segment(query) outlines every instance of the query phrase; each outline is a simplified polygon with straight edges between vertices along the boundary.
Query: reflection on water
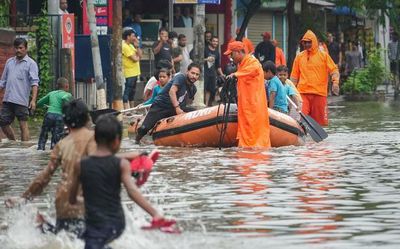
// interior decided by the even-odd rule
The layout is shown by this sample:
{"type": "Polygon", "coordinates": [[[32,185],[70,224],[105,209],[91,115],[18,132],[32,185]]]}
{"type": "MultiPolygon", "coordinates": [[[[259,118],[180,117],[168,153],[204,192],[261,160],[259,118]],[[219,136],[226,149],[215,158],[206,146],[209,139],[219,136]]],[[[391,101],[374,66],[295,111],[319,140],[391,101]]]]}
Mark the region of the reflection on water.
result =
{"type": "MultiPolygon", "coordinates": [[[[184,232],[180,235],[173,235],[156,232],[141,231],[140,226],[146,223],[147,216],[123,194],[128,227],[123,236],[113,244],[113,248],[264,248],[268,246],[272,248],[396,248],[400,245],[400,132],[400,107],[389,103],[338,103],[330,108],[331,125],[328,130],[329,138],[324,142],[316,144],[309,141],[306,146],[278,148],[267,151],[245,150],[230,148],[221,150],[208,148],[197,149],[160,147],[161,156],[149,181],[142,190],[167,216],[176,217],[184,232]]],[[[42,236],[34,227],[32,221],[36,207],[52,215],[54,211],[52,198],[57,181],[53,181],[46,191],[31,204],[20,209],[8,210],[0,206],[1,221],[3,228],[0,232],[0,243],[7,248],[83,248],[83,243],[64,234],[56,236],[42,236]]],[[[0,145],[0,199],[21,193],[35,174],[47,163],[48,153],[37,152],[33,143],[27,144],[9,143],[0,145]]],[[[154,145],[138,146],[128,140],[124,140],[123,149],[151,150],[154,145]]]]}

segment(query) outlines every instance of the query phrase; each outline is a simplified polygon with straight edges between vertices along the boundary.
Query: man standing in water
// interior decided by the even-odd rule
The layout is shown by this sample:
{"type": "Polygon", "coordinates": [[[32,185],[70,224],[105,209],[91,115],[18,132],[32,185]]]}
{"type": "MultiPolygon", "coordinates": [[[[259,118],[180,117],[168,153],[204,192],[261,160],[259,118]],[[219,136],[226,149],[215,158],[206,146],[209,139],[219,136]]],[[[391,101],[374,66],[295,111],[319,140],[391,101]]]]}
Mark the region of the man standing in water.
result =
{"type": "Polygon", "coordinates": [[[238,71],[227,76],[230,78],[237,77],[238,79],[237,85],[238,97],[238,128],[237,139],[238,137],[240,147],[264,147],[268,148],[271,146],[270,141],[269,115],[268,113],[266,93],[264,83],[264,76],[262,67],[258,60],[245,52],[245,47],[243,43],[238,41],[229,43],[227,51],[223,54],[230,55],[234,63],[238,65],[238,71]]]}
{"type": "Polygon", "coordinates": [[[309,29],[302,38],[301,43],[304,49],[301,53],[297,55],[294,61],[291,74],[291,80],[296,86],[303,100],[302,113],[309,115],[321,125],[326,126],[328,125],[327,99],[328,91],[327,92],[329,75],[332,79],[332,94],[339,95],[339,79],[340,77],[337,66],[328,53],[319,50],[317,36],[309,29]]]}
{"type": "Polygon", "coordinates": [[[10,127],[16,116],[19,122],[21,133],[21,141],[28,141],[30,138],[27,120],[29,115],[29,111],[34,111],[36,108],[36,103],[39,81],[37,63],[27,55],[27,41],[23,38],[15,38],[14,45],[16,56],[7,60],[0,82],[0,91],[5,90],[2,109],[0,111],[0,125],[2,130],[9,140],[15,140],[15,135],[13,129],[10,127]],[[29,101],[31,90],[32,90],[31,100],[29,101]]]}

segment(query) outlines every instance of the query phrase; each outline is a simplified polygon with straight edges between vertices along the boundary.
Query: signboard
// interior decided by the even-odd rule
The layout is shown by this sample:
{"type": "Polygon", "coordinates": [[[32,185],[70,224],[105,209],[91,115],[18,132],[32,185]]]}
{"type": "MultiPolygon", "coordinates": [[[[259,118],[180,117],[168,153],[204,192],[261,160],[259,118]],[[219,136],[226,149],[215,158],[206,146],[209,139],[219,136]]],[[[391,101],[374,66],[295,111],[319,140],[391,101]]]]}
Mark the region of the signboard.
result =
{"type": "Polygon", "coordinates": [[[94,5],[99,6],[107,6],[107,0],[95,0],[93,1],[94,5]]]}
{"type": "Polygon", "coordinates": [[[74,27],[75,29],[74,18],[74,14],[63,14],[62,17],[62,48],[70,48],[71,50],[72,71],[72,78],[74,81],[75,77],[75,32],[74,27]]]}
{"type": "Polygon", "coordinates": [[[177,4],[197,4],[198,1],[196,0],[174,0],[174,3],[177,4]]]}
{"type": "Polygon", "coordinates": [[[108,10],[106,6],[100,6],[102,7],[95,6],[95,15],[96,17],[101,16],[108,16],[108,10]]]}
{"type": "Polygon", "coordinates": [[[174,0],[174,4],[220,4],[220,0],[174,0]]]}
{"type": "Polygon", "coordinates": [[[220,4],[220,0],[198,0],[198,4],[218,4],[218,5],[220,4]]]}

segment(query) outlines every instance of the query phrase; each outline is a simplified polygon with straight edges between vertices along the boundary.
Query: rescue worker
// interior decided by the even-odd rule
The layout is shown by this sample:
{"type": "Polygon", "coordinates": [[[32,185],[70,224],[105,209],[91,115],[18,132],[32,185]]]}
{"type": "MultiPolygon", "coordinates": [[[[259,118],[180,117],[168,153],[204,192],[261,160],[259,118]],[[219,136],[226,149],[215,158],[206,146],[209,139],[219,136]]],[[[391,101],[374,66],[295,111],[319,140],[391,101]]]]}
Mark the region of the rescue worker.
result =
{"type": "Polygon", "coordinates": [[[332,91],[335,95],[339,95],[339,79],[340,77],[338,69],[335,63],[331,58],[327,52],[320,51],[318,41],[316,35],[309,29],[301,39],[301,43],[304,48],[302,52],[297,55],[294,61],[291,76],[291,80],[296,86],[303,100],[302,112],[307,115],[309,115],[321,125],[328,126],[327,100],[328,90],[328,76],[331,76],[332,82],[332,91]]]}
{"type": "Polygon", "coordinates": [[[261,147],[268,148],[271,146],[270,139],[270,133],[269,118],[266,93],[264,85],[264,77],[262,67],[258,60],[251,55],[246,53],[244,44],[238,40],[233,42],[229,43],[227,51],[223,54],[229,55],[238,66],[238,70],[234,73],[230,74],[228,78],[236,77],[238,80],[237,84],[238,98],[237,104],[238,106],[238,130],[237,137],[239,141],[239,147],[261,147]]]}

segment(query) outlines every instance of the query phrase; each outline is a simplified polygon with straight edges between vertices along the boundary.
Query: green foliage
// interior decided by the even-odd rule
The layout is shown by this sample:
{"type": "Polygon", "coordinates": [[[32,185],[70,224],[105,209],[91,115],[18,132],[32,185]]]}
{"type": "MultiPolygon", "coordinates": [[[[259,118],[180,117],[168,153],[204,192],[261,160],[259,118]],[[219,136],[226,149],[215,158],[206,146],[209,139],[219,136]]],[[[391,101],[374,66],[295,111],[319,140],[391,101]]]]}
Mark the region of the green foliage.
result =
{"type": "Polygon", "coordinates": [[[344,83],[343,89],[346,94],[372,94],[376,89],[378,85],[383,83],[383,81],[388,73],[382,61],[381,57],[382,49],[378,49],[374,48],[368,52],[368,62],[367,66],[359,70],[353,72],[344,83]]]}
{"type": "MultiPolygon", "coordinates": [[[[51,64],[51,52],[54,46],[51,32],[50,31],[50,27],[49,20],[47,15],[46,6],[44,6],[39,16],[34,19],[34,24],[37,28],[35,32],[29,33],[29,36],[36,40],[36,46],[30,46],[30,51],[33,58],[37,61],[39,69],[39,74],[40,82],[38,98],[39,99],[47,94],[51,89],[54,76],[52,75],[51,64]]],[[[39,114],[44,114],[44,110],[39,110],[39,114]]]]}
{"type": "Polygon", "coordinates": [[[9,23],[8,21],[9,9],[10,0],[0,0],[0,27],[7,27],[9,23]]]}

